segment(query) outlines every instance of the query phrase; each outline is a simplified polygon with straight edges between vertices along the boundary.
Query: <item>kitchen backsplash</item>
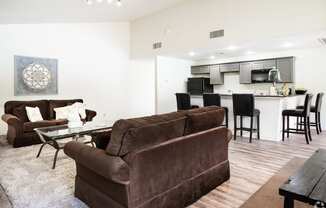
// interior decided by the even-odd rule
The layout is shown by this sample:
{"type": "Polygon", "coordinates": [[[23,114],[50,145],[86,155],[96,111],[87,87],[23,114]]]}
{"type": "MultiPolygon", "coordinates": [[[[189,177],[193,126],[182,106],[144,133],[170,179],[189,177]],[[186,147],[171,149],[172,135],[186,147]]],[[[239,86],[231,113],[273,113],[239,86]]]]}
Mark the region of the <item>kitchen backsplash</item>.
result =
{"type": "MultiPolygon", "coordinates": [[[[265,94],[269,94],[270,87],[273,85],[270,83],[250,84],[240,84],[239,78],[239,74],[237,73],[225,73],[224,76],[224,85],[214,85],[214,92],[219,93],[225,93],[227,94],[235,92],[238,93],[246,93],[265,94]]],[[[279,84],[276,86],[280,87],[284,84],[279,84]]],[[[288,84],[289,87],[292,87],[293,84],[288,84]]]]}

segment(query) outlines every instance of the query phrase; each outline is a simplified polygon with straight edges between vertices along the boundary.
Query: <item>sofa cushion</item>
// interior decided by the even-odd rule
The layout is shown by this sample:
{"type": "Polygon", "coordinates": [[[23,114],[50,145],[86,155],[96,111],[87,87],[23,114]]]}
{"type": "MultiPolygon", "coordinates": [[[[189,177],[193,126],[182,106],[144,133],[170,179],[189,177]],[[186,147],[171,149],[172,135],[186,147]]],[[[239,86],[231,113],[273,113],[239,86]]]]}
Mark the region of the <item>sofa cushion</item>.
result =
{"type": "Polygon", "coordinates": [[[14,108],[12,114],[18,118],[23,122],[28,122],[29,120],[27,116],[26,110],[25,106],[21,106],[14,108]]]}
{"type": "Polygon", "coordinates": [[[45,121],[33,122],[28,122],[24,123],[24,132],[34,132],[34,129],[37,128],[48,127],[52,126],[61,125],[67,124],[67,121],[65,120],[43,120],[45,121]]]}
{"type": "Polygon", "coordinates": [[[122,141],[121,150],[120,148],[119,156],[123,156],[131,152],[140,150],[163,142],[171,139],[183,136],[186,119],[184,118],[180,118],[178,119],[164,122],[145,126],[142,127],[129,129],[122,141]]]}
{"type": "Polygon", "coordinates": [[[18,108],[23,107],[21,108],[30,107],[39,107],[41,113],[43,118],[46,120],[50,119],[49,118],[48,105],[48,101],[46,100],[37,100],[35,101],[9,101],[5,103],[5,113],[8,114],[13,114],[14,109],[18,107],[18,108]]]}
{"type": "Polygon", "coordinates": [[[184,113],[175,112],[173,113],[164,114],[160,115],[156,115],[145,117],[130,119],[125,120],[123,119],[119,120],[113,125],[111,139],[108,146],[107,145],[106,151],[111,155],[118,155],[120,151],[123,139],[124,135],[125,136],[129,129],[134,128],[136,128],[149,125],[163,122],[180,118],[185,118],[184,113]]]}
{"type": "Polygon", "coordinates": [[[187,121],[185,131],[185,135],[187,135],[195,133],[217,127],[221,125],[224,119],[224,111],[223,107],[218,109],[205,112],[201,112],[191,113],[187,114],[187,121]]]}
{"type": "Polygon", "coordinates": [[[49,100],[49,107],[48,112],[49,110],[49,118],[51,119],[55,119],[56,117],[55,115],[54,108],[58,108],[68,106],[66,105],[71,105],[77,102],[82,103],[83,103],[83,100],[81,99],[74,99],[70,100],[49,100]]]}

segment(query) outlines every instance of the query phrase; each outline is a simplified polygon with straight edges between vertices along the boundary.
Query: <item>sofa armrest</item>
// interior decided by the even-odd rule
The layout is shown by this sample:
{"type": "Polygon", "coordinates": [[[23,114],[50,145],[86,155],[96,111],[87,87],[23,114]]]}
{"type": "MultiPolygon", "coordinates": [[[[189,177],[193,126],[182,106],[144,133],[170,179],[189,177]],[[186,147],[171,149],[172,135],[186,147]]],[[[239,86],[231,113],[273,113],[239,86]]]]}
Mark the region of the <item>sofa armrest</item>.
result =
{"type": "Polygon", "coordinates": [[[89,122],[87,121],[92,121],[93,119],[97,114],[95,111],[86,109],[86,121],[89,122]]]}
{"type": "MultiPolygon", "coordinates": [[[[15,137],[22,134],[23,132],[23,122],[17,117],[11,114],[5,114],[2,116],[2,120],[7,123],[9,127],[11,127],[12,130],[15,135],[14,137],[15,137]]],[[[10,136],[9,134],[8,136],[10,136]]]]}
{"type": "Polygon", "coordinates": [[[78,142],[73,141],[66,144],[64,148],[64,151],[67,155],[75,160],[75,162],[91,170],[99,175],[103,176],[105,178],[117,183],[122,184],[129,184],[129,167],[120,157],[116,157],[107,155],[105,151],[95,148],[89,146],[78,142]]]}
{"type": "Polygon", "coordinates": [[[228,143],[232,140],[233,136],[232,131],[229,129],[227,129],[227,139],[228,143]]]}
{"type": "Polygon", "coordinates": [[[22,124],[22,121],[17,117],[11,114],[5,114],[2,116],[2,120],[7,123],[7,124],[12,125],[22,124]]]}

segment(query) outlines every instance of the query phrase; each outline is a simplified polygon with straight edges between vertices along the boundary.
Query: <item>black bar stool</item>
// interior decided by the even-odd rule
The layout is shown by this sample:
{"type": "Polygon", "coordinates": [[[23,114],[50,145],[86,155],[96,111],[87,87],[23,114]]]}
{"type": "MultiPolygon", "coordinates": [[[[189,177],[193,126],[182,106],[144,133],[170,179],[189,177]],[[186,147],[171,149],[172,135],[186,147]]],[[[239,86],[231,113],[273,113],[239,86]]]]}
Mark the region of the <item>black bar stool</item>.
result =
{"type": "Polygon", "coordinates": [[[288,110],[283,110],[282,114],[283,120],[282,127],[283,125],[282,136],[282,141],[284,141],[285,133],[287,133],[287,138],[289,138],[289,133],[296,134],[305,134],[306,142],[308,144],[309,144],[309,140],[312,141],[310,129],[310,116],[311,104],[312,96],[311,94],[307,94],[305,98],[304,107],[304,109],[288,110]],[[289,119],[291,117],[297,117],[297,119],[301,119],[303,118],[304,127],[302,131],[302,129],[295,128],[290,128],[289,119]],[[285,118],[287,123],[287,128],[285,128],[285,118]]]}
{"type": "Polygon", "coordinates": [[[199,108],[199,106],[195,105],[191,105],[191,103],[190,94],[186,93],[176,93],[177,104],[177,108],[178,112],[180,110],[188,110],[194,108],[199,108]]]}
{"type": "MultiPolygon", "coordinates": [[[[315,115],[315,122],[310,122],[310,125],[316,127],[317,134],[319,134],[322,132],[321,123],[321,109],[324,93],[318,93],[316,98],[315,105],[316,106],[311,106],[311,113],[314,113],[315,115]]],[[[301,130],[304,125],[302,118],[299,122],[299,118],[297,118],[297,129],[300,127],[301,130]]],[[[304,106],[297,106],[297,109],[304,109],[304,106]]]]}
{"type": "Polygon", "coordinates": [[[234,124],[234,140],[236,140],[236,135],[238,130],[240,130],[241,136],[243,135],[243,131],[249,131],[250,133],[250,138],[249,142],[251,143],[252,141],[252,137],[253,131],[257,131],[257,138],[260,139],[260,111],[256,109],[255,108],[255,104],[254,95],[252,94],[233,94],[232,96],[233,100],[233,104],[234,124]],[[250,128],[247,128],[243,127],[243,117],[250,117],[250,128]],[[253,118],[256,117],[257,119],[257,127],[255,130],[253,127],[253,118]],[[237,117],[240,116],[240,128],[237,127],[237,117]]]}
{"type": "MultiPolygon", "coordinates": [[[[203,94],[203,104],[205,107],[208,106],[217,106],[221,107],[221,98],[220,94],[207,93],[203,94]]],[[[225,124],[222,126],[226,126],[226,128],[228,128],[228,124],[229,118],[228,113],[229,115],[229,111],[227,107],[223,107],[225,111],[225,124]]]]}

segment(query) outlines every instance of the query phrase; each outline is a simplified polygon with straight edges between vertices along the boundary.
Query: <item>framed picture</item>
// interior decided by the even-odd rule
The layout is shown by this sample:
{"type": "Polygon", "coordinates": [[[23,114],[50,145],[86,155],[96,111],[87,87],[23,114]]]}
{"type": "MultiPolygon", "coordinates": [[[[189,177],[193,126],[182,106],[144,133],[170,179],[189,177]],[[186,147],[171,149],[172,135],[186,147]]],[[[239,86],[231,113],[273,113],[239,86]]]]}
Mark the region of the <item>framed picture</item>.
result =
{"type": "Polygon", "coordinates": [[[43,58],[20,56],[14,56],[14,93],[16,96],[31,95],[47,95],[58,94],[58,59],[43,58]]]}

